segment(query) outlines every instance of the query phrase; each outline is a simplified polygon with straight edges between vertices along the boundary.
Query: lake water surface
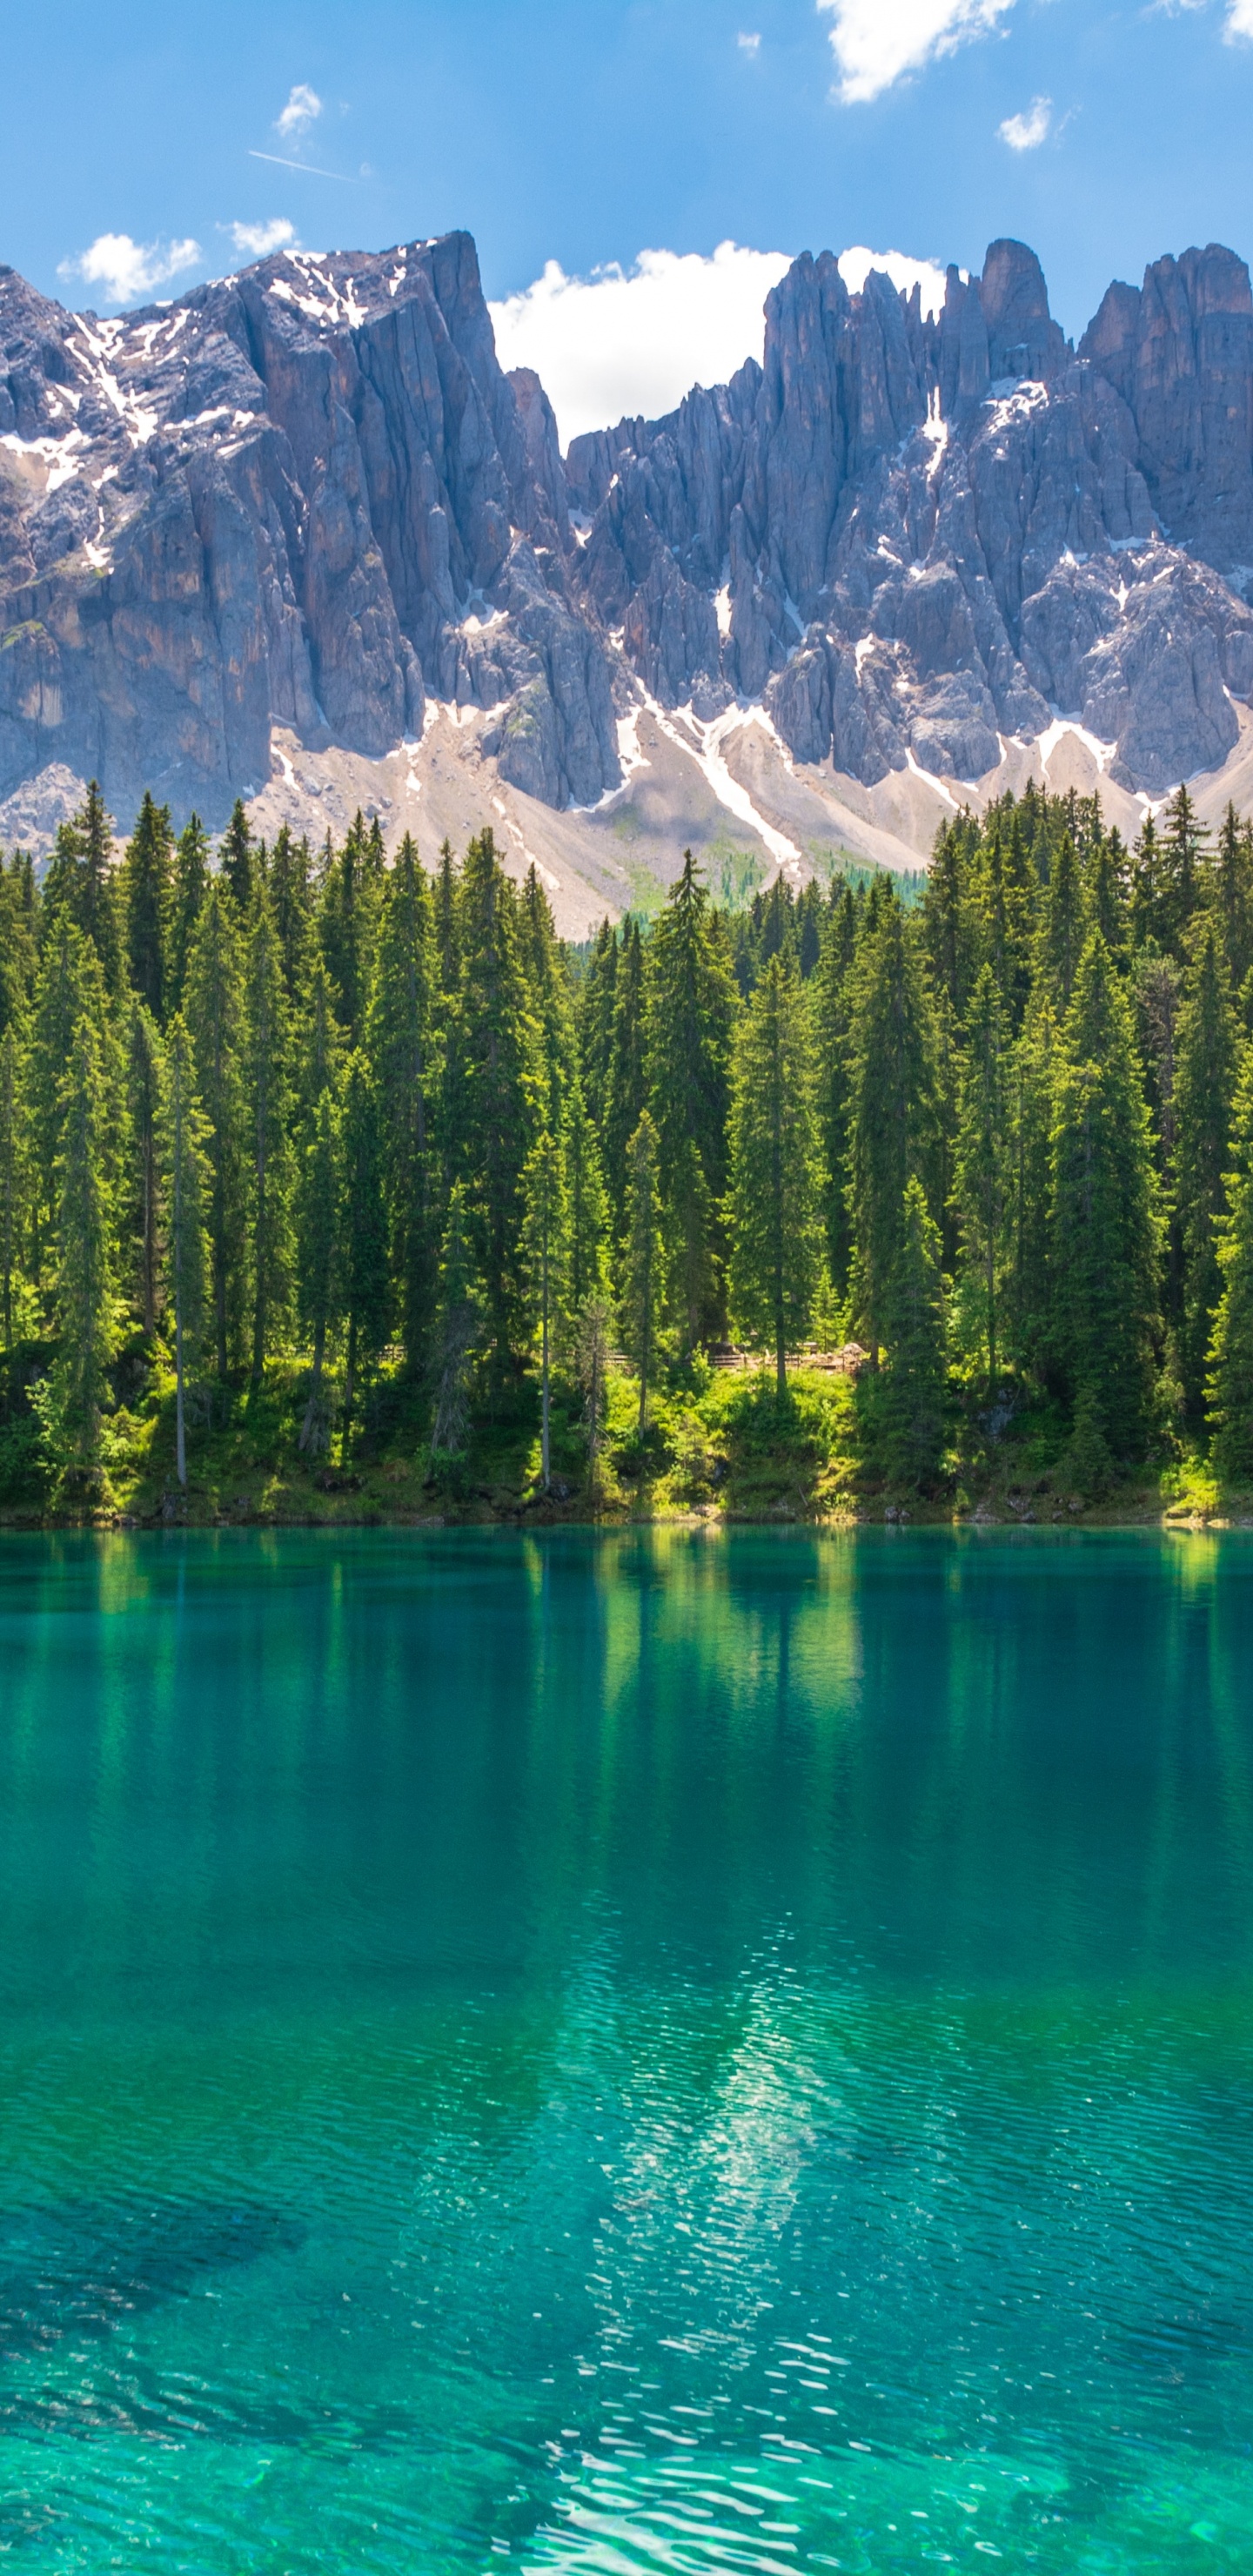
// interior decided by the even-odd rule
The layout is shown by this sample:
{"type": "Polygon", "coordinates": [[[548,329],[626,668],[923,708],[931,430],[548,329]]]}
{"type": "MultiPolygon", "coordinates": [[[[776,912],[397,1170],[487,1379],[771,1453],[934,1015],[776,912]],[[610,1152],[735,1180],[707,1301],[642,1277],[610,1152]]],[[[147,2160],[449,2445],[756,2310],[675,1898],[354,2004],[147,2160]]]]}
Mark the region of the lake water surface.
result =
{"type": "Polygon", "coordinates": [[[847,1538],[642,1532],[624,1536],[383,1533],[6,1541],[0,1556],[0,2555],[31,2576],[152,2567],[165,2576],[479,2576],[492,2567],[602,2575],[1001,2566],[1102,2575],[1253,2567],[1253,1537],[870,1532],[847,1538]]]}

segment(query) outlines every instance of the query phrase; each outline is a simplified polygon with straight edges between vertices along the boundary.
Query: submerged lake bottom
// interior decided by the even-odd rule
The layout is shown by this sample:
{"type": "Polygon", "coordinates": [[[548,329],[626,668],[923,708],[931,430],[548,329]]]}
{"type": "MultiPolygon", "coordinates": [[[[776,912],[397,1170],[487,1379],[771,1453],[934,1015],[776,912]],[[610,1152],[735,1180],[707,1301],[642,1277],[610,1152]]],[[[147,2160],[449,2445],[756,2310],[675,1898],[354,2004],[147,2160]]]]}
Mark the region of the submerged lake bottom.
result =
{"type": "Polygon", "coordinates": [[[0,2556],[33,2576],[158,2566],[164,2576],[320,2576],[851,2570],[1192,2571],[1253,2565],[1253,1534],[637,1532],[249,1534],[9,1540],[0,1553],[0,2556]]]}

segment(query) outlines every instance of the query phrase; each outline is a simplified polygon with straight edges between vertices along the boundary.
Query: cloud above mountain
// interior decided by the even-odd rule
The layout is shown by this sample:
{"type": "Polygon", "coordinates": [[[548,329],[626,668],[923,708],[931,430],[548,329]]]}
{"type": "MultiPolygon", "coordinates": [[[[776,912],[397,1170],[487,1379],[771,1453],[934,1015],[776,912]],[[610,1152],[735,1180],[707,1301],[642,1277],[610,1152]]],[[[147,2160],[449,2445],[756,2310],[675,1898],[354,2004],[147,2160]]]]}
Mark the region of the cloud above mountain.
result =
{"type": "Polygon", "coordinates": [[[59,263],[58,274],[63,279],[101,288],[105,305],[135,306],[196,264],[201,258],[200,244],[191,237],[170,242],[137,243],[129,234],[110,232],[99,235],[84,253],[59,263]]]}
{"type": "MultiPolygon", "coordinates": [[[[935,57],[951,53],[966,41],[991,32],[1014,4],[1014,0],[816,0],[820,13],[833,17],[830,40],[837,67],[839,99],[845,104],[868,103],[935,57]]],[[[1253,7],[1253,0],[1236,0],[1236,5],[1253,7]]]]}
{"type": "Polygon", "coordinates": [[[749,355],[762,357],[764,297],[791,264],[788,253],[754,251],[727,240],[709,257],[662,250],[644,250],[629,272],[615,263],[584,278],[567,276],[555,260],[530,287],[490,306],[502,366],[532,366],[541,377],[557,416],[562,441],[636,413],[655,418],[674,407],[695,382],[724,382],[749,355]]]}

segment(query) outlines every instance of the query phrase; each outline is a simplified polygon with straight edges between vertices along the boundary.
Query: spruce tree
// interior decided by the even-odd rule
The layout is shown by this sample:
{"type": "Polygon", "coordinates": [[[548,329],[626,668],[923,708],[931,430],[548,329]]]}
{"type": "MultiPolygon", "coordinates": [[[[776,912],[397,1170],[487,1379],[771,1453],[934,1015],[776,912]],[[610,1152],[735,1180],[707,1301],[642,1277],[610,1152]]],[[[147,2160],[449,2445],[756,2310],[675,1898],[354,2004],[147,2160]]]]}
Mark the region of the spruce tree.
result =
{"type": "Polygon", "coordinates": [[[833,1291],[841,1300],[847,1293],[851,1253],[848,1187],[850,1089],[851,973],[855,950],[857,907],[846,879],[833,885],[831,901],[823,927],[821,948],[811,988],[816,1072],[816,1097],[821,1155],[822,1209],[827,1267],[833,1291]]]}
{"type": "Polygon", "coordinates": [[[56,912],[43,943],[32,1013],[27,1089],[30,1124],[34,1272],[40,1277],[42,1252],[52,1227],[55,1202],[54,1174],[60,1150],[64,1104],[62,1082],[77,1025],[85,1015],[91,1018],[100,1039],[106,1073],[111,1073],[115,1055],[110,1039],[103,971],[97,950],[74,921],[67,906],[56,912]]]}
{"type": "Polygon", "coordinates": [[[292,1262],[290,1157],[288,1131],[290,1092],[288,1013],[281,946],[269,891],[261,887],[254,902],[246,946],[243,1075],[246,1103],[249,1165],[249,1265],[252,1293],[251,1384],[259,1389],[275,1330],[280,1329],[290,1299],[292,1262]]]}
{"type": "Polygon", "coordinates": [[[1059,1020],[1063,1019],[1070,1003],[1079,962],[1089,933],[1090,922],[1082,875],[1070,831],[1064,832],[1053,856],[1049,880],[1037,921],[1033,963],[1035,989],[1046,997],[1059,1020]]]}
{"type": "Polygon", "coordinates": [[[673,1294],[681,1341],[687,1350],[722,1331],[724,1232],[721,1212],[726,1195],[730,1052],[738,998],[721,929],[710,917],[709,899],[689,850],[680,876],[654,928],[646,961],[646,1063],[649,1112],[657,1133],[662,1187],[668,1212],[674,1262],[673,1294]]]}
{"type": "Polygon", "coordinates": [[[920,1178],[911,1175],[903,1196],[899,1249],[893,1270],[887,1305],[887,1366],[877,1408],[886,1432],[887,1462],[892,1473],[923,1489],[932,1483],[938,1471],[944,1443],[947,1378],[946,1328],[939,1232],[930,1215],[920,1178]]]}
{"type": "Polygon", "coordinates": [[[607,1110],[619,952],[617,932],[606,918],[595,938],[579,1010],[580,1062],[585,1096],[599,1136],[604,1137],[607,1110]]]}
{"type": "Polygon", "coordinates": [[[303,995],[308,981],[314,945],[314,921],[312,891],[312,863],[307,839],[295,840],[286,824],[277,833],[269,861],[267,883],[279,938],[288,1003],[295,1006],[303,995]]]}
{"type": "Polygon", "coordinates": [[[27,894],[29,863],[17,853],[7,868],[0,858],[0,1032],[25,1021],[34,987],[38,958],[27,894]]]}
{"type": "Polygon", "coordinates": [[[138,1301],[145,1334],[151,1336],[156,1328],[160,1262],[160,1131],[163,1078],[161,1037],[152,1012],[142,1000],[135,999],[130,1010],[127,1074],[127,1149],[129,1215],[138,1279],[138,1301]]]}
{"type": "Polygon", "coordinates": [[[639,1385],[638,1426],[641,1439],[647,1425],[649,1398],[664,1318],[667,1264],[661,1195],[660,1139],[649,1113],[644,1111],[629,1145],[627,1159],[626,1224],[621,1276],[620,1327],[626,1352],[635,1364],[639,1385]]]}
{"type": "Polygon", "coordinates": [[[173,859],[165,969],[165,1002],[171,1012],[182,1009],[192,940],[210,882],[209,843],[199,817],[194,812],[177,842],[173,859]]]}
{"type": "Polygon", "coordinates": [[[731,1310],[738,1332],[774,1351],[778,1404],[786,1400],[786,1356],[807,1334],[817,1288],[821,1255],[819,1143],[809,1014],[795,965],[774,953],[737,1029],[731,1087],[729,1221],[731,1310]]]}
{"type": "Polygon", "coordinates": [[[198,1091],[207,1124],[206,1151],[212,1176],[208,1212],[216,1360],[219,1379],[225,1384],[240,1344],[247,1289],[245,1238],[249,1144],[244,1058],[247,1041],[241,936],[236,903],[214,880],[197,923],[189,958],[185,1012],[195,1051],[198,1091]]]}
{"type": "Polygon", "coordinates": [[[359,812],[340,850],[333,859],[322,888],[316,930],[336,998],[337,1013],[350,1050],[364,1044],[376,929],[381,899],[381,884],[369,861],[368,835],[359,812]]]}
{"type": "Polygon", "coordinates": [[[546,1097],[542,1109],[553,1137],[560,1129],[564,1102],[577,1058],[573,1003],[563,953],[556,938],[550,908],[532,862],[523,886],[520,908],[520,952],[529,990],[530,1010],[537,1026],[546,1097]]]}
{"type": "Polygon", "coordinates": [[[457,1469],[466,1452],[470,1428],[473,1367],[482,1324],[483,1306],[463,1185],[455,1181],[450,1191],[441,1248],[437,1326],[436,1396],[431,1437],[431,1467],[436,1476],[457,1469]]]}
{"type": "Polygon", "coordinates": [[[1253,833],[1247,823],[1241,824],[1230,802],[1221,825],[1213,874],[1212,897],[1217,910],[1233,993],[1239,993],[1253,964],[1253,833]]]}
{"type": "Polygon", "coordinates": [[[300,1451],[316,1456],[327,1444],[327,1420],[323,1384],[327,1332],[340,1313],[344,1254],[343,1231],[343,1177],[340,1118],[333,1091],[325,1085],[317,1098],[299,1172],[296,1206],[298,1292],[301,1321],[312,1340],[313,1364],[310,1392],[299,1438],[300,1451]]]}
{"type": "Polygon", "coordinates": [[[849,1154],[849,1208],[853,1239],[853,1292],[857,1316],[875,1351],[886,1339],[887,1302],[903,1238],[905,1191],[910,1178],[932,1179],[938,1158],[938,1117],[934,1015],[916,942],[893,889],[874,888],[855,976],[850,1071],[849,1154]]]}
{"type": "Polygon", "coordinates": [[[390,1291],[379,1097],[367,1058],[360,1049],[348,1057],[344,1070],[342,1093],[343,1235],[342,1296],[347,1325],[343,1452],[349,1454],[358,1376],[376,1360],[387,1343],[390,1317],[390,1291]]]}
{"type": "Polygon", "coordinates": [[[1046,993],[1034,993],[1021,1031],[1013,1049],[1009,1072],[1009,1131],[1010,1185],[1005,1276],[1002,1303],[1007,1354],[1021,1374],[1039,1374],[1046,1364],[1052,1283],[1051,1236],[1053,1088],[1058,1038],[1057,1022],[1046,993]]]}
{"type": "Polygon", "coordinates": [[[296,1022],[296,1118],[301,1132],[307,1139],[322,1092],[338,1086],[344,1053],[343,1035],[336,1016],[334,991],[321,955],[315,957],[296,1022]]]}
{"type": "Polygon", "coordinates": [[[1207,1391],[1213,1467],[1224,1483],[1240,1485],[1253,1480],[1253,1045],[1244,1043],[1232,1116],[1231,1169],[1227,1176],[1227,1205],[1219,1230],[1218,1255],[1222,1287],[1212,1333],[1207,1391]]]}
{"type": "Polygon", "coordinates": [[[368,1020],[368,1052],[378,1092],[384,1140],[385,1180],[391,1271],[407,1367],[419,1375],[428,1364],[438,1296],[438,1172],[434,1129],[440,1077],[436,1023],[437,968],[433,906],[411,837],[405,834],[387,885],[379,924],[374,980],[368,1020]]]}
{"type": "Polygon", "coordinates": [[[566,1319],[568,1290],[569,1207],[561,1149],[546,1128],[536,1140],[523,1174],[524,1215],[523,1254],[533,1322],[539,1337],[541,1365],[541,1468],[544,1491],[551,1482],[551,1359],[554,1338],[566,1319]]]}
{"type": "Polygon", "coordinates": [[[166,1010],[167,952],[173,873],[173,838],[168,807],[157,807],[147,792],[121,870],[121,890],[127,964],[132,987],[158,1026],[166,1010]]]}
{"type": "Polygon", "coordinates": [[[81,1017],[75,1030],[61,1087],[60,1147],[56,1165],[56,1298],[59,1344],[55,1392],[70,1491],[83,1500],[98,1499],[102,1420],[110,1400],[109,1369],[116,1350],[119,1303],[116,1292],[112,1189],[112,1108],[98,1029],[90,1015],[81,1017]]]}
{"type": "Polygon", "coordinates": [[[23,1088],[23,1060],[16,1026],[11,1020],[0,1037],[0,1306],[6,1354],[12,1351],[14,1338],[14,1296],[20,1274],[22,1241],[28,1182],[28,1146],[23,1088]]]}
{"type": "Polygon", "coordinates": [[[1054,1365],[1077,1410],[1089,1415],[1115,1457],[1135,1451],[1146,1427],[1158,1313],[1159,1223],[1149,1124],[1129,1002],[1100,932],[1092,931],[1082,955],[1061,1036],[1053,1091],[1051,1244],[1053,1284],[1051,1323],[1054,1365]]]}
{"type": "Polygon", "coordinates": [[[1200,917],[1178,1027],[1174,1196],[1181,1257],[1182,1289],[1179,1352],[1185,1399],[1192,1419],[1201,1420],[1213,1321],[1222,1288],[1216,1232],[1225,1208],[1224,1177],[1229,1161],[1230,1120],[1236,1080],[1239,1037],[1219,925],[1212,911],[1200,917]]]}
{"type": "Polygon", "coordinates": [[[243,800],[237,800],[219,850],[219,880],[237,904],[241,919],[246,920],[250,914],[256,885],[255,852],[243,800]]]}
{"type": "Polygon", "coordinates": [[[982,968],[971,997],[961,1071],[959,1117],[954,1168],[955,1196],[960,1221],[964,1302],[977,1326],[990,1388],[995,1385],[998,1370],[1001,1291],[1013,1180],[1010,1132],[1011,1102],[1009,1029],[998,983],[991,964],[982,968]]]}
{"type": "Polygon", "coordinates": [[[488,1325],[498,1374],[522,1342],[526,1301],[520,1251],[523,1198],[522,1177],[535,1132],[542,1085],[539,1038],[519,953],[516,897],[497,860],[490,831],[468,846],[459,892],[462,977],[449,1051],[458,1073],[456,1096],[449,1101],[448,1144],[451,1177],[463,1179],[476,1271],[483,1287],[488,1325]]]}
{"type": "Polygon", "coordinates": [[[170,1024],[164,1052],[160,1140],[162,1196],[167,1213],[165,1244],[165,1280],[168,1309],[173,1313],[176,1405],[176,1472],[180,1486],[186,1490],[186,1379],[198,1356],[207,1318],[210,1255],[207,1216],[214,1180],[205,1147],[207,1130],[196,1096],[194,1047],[185,1021],[177,1015],[170,1024]]]}
{"type": "Polygon", "coordinates": [[[647,1086],[645,1055],[644,954],[639,922],[633,919],[625,930],[616,973],[612,1031],[606,1080],[603,1137],[603,1160],[614,1238],[620,1241],[625,1218],[628,1148],[646,1104],[647,1086]]]}
{"type": "Polygon", "coordinates": [[[576,1322],[590,1298],[603,1296],[606,1285],[606,1251],[609,1229],[608,1207],[596,1131],[584,1100],[582,1083],[576,1063],[565,1100],[561,1137],[564,1165],[564,1182],[569,1208],[568,1302],[570,1318],[576,1322]]]}

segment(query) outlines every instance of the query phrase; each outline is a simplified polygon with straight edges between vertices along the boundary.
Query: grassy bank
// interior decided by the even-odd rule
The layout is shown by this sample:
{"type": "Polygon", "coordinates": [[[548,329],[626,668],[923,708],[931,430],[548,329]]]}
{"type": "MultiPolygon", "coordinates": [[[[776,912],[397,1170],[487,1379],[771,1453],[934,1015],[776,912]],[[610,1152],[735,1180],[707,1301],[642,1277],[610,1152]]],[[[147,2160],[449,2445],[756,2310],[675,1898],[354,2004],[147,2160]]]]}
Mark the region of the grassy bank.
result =
{"type": "Polygon", "coordinates": [[[1093,1490],[1086,1487],[1060,1409],[1016,1403],[1009,1390],[991,1407],[974,1392],[953,1401],[943,1475],[923,1494],[890,1473],[875,1434],[873,1385],[812,1367],[791,1370],[782,1410],[768,1370],[718,1371],[699,1360],[660,1388],[641,1438],[636,1381],[625,1371],[612,1373],[594,1483],[581,1396],[559,1377],[553,1395],[551,1487],[541,1485],[539,1388],[524,1376],[479,1402],[466,1455],[453,1473],[434,1474],[428,1450],[429,1399],[385,1369],[364,1392],[352,1422],[334,1419],[327,1453],[310,1460],[299,1447],[308,1394],[308,1371],[272,1368],[261,1387],[198,1388],[191,1404],[186,1495],[175,1481],[172,1382],[160,1356],[136,1340],[117,1366],[118,1408],[109,1419],[104,1482],[93,1494],[58,1491],[33,1397],[46,1356],[36,1345],[15,1354],[0,1390],[0,1529],[66,1526],[499,1525],[693,1517],[744,1522],[1062,1525],[1253,1522],[1253,1491],[1223,1492],[1202,1459],[1177,1438],[1164,1437],[1156,1458],[1093,1490]]]}

